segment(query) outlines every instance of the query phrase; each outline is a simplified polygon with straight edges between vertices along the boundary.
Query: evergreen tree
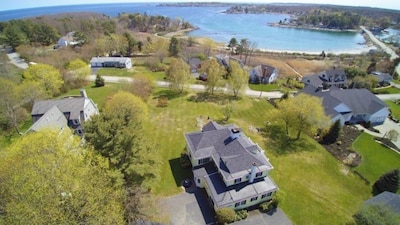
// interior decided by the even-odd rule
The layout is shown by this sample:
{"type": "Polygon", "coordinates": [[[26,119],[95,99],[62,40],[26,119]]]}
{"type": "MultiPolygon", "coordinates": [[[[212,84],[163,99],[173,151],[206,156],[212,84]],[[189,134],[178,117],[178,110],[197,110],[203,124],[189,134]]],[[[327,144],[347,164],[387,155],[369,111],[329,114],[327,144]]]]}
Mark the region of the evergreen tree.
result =
{"type": "Polygon", "coordinates": [[[399,169],[394,169],[384,174],[374,183],[373,188],[373,194],[376,195],[377,195],[385,191],[390,191],[388,192],[396,193],[397,191],[400,187],[400,173],[399,169]]]}
{"type": "Polygon", "coordinates": [[[169,49],[168,49],[170,56],[177,57],[179,53],[180,50],[179,41],[176,37],[172,37],[170,41],[169,49]]]}
{"type": "Polygon", "coordinates": [[[105,81],[103,77],[98,74],[96,76],[95,83],[95,87],[101,87],[105,86],[105,81]]]}
{"type": "Polygon", "coordinates": [[[323,138],[323,143],[328,144],[335,143],[340,134],[341,130],[341,125],[340,120],[336,120],[334,124],[333,123],[329,130],[323,138]]]}

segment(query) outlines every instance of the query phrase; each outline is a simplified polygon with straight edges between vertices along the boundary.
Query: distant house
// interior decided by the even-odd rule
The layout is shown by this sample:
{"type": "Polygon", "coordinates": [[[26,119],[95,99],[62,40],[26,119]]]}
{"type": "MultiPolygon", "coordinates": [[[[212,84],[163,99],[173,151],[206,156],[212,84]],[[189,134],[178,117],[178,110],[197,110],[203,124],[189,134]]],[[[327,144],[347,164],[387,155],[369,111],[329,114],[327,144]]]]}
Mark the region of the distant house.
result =
{"type": "Polygon", "coordinates": [[[225,67],[226,69],[229,68],[230,64],[229,66],[230,60],[234,60],[234,61],[238,62],[241,67],[244,67],[244,65],[242,61],[238,59],[231,57],[225,54],[219,54],[215,55],[215,57],[219,63],[221,65],[225,67]]]}
{"type": "Polygon", "coordinates": [[[306,85],[310,85],[316,88],[322,86],[326,88],[334,87],[341,88],[347,86],[348,82],[344,69],[333,68],[333,69],[323,71],[323,72],[316,74],[308,76],[306,76],[302,78],[302,82],[306,85]]]}
{"type": "Polygon", "coordinates": [[[266,65],[259,65],[255,67],[250,71],[249,82],[253,84],[267,84],[272,82],[276,80],[278,76],[278,70],[274,67],[266,65]]]}
{"type": "Polygon", "coordinates": [[[92,57],[92,60],[91,58],[90,62],[91,67],[108,67],[125,68],[129,69],[132,68],[132,62],[130,58],[126,57],[92,57]]]}
{"type": "Polygon", "coordinates": [[[385,191],[365,201],[364,204],[369,205],[373,205],[382,206],[380,205],[386,206],[386,207],[397,215],[400,216],[400,195],[398,195],[398,194],[385,191]]]}
{"type": "Polygon", "coordinates": [[[392,80],[392,76],[390,74],[386,73],[378,72],[379,71],[375,71],[370,74],[373,75],[377,78],[378,82],[379,85],[381,86],[385,86],[390,85],[390,84],[392,80]]]}
{"type": "Polygon", "coordinates": [[[200,188],[205,188],[211,203],[215,209],[227,207],[237,210],[249,207],[266,201],[272,198],[278,188],[272,179],[268,176],[269,172],[273,167],[265,155],[263,150],[249,138],[234,124],[224,126],[210,120],[200,131],[185,134],[187,153],[191,161],[195,185],[200,188]]]}
{"type": "Polygon", "coordinates": [[[201,67],[201,62],[200,58],[196,58],[198,57],[194,58],[189,58],[188,63],[190,67],[191,73],[198,73],[201,67]]]}
{"type": "Polygon", "coordinates": [[[66,35],[62,37],[58,40],[57,45],[58,49],[60,47],[66,47],[66,46],[79,44],[79,42],[78,41],[74,41],[74,35],[75,31],[73,31],[66,34],[66,35]]]}
{"type": "Polygon", "coordinates": [[[347,123],[354,124],[370,122],[372,126],[383,124],[389,113],[389,108],[386,104],[367,89],[339,89],[334,86],[330,88],[324,88],[323,86],[315,87],[311,85],[307,85],[301,92],[321,98],[325,111],[325,113],[331,117],[333,122],[339,119],[342,124],[347,123]]]}
{"type": "Polygon", "coordinates": [[[32,131],[36,131],[42,128],[47,127],[56,127],[62,129],[66,125],[74,130],[78,135],[82,136],[84,132],[83,129],[82,124],[90,119],[90,117],[96,114],[99,114],[99,111],[95,103],[87,96],[86,91],[82,89],[81,92],[81,96],[72,97],[68,97],[60,99],[54,99],[38,101],[35,102],[31,113],[33,124],[29,130],[32,131]],[[62,114],[64,118],[61,117],[62,114]]]}

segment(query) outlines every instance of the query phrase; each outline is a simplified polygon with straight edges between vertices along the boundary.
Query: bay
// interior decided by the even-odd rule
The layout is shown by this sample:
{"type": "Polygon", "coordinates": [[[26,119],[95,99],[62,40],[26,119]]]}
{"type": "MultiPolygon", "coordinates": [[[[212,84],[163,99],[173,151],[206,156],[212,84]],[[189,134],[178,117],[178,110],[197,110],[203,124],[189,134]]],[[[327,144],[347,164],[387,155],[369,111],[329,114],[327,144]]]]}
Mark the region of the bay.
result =
{"type": "Polygon", "coordinates": [[[367,46],[360,44],[365,42],[363,36],[357,32],[334,32],[330,31],[289,28],[271,27],[267,23],[276,22],[285,18],[289,18],[289,15],[281,14],[226,14],[222,12],[228,7],[170,7],[158,6],[158,3],[114,3],[108,4],[75,5],[48,7],[3,11],[0,12],[0,21],[7,21],[13,19],[20,19],[28,17],[34,17],[49,14],[53,14],[69,12],[95,12],[104,14],[115,18],[120,13],[146,13],[149,15],[160,15],[175,18],[179,17],[183,20],[187,21],[199,28],[188,35],[206,37],[218,42],[228,43],[230,39],[234,37],[238,40],[245,38],[256,43],[258,49],[266,49],[274,51],[305,52],[319,53],[321,51],[337,53],[354,53],[370,50],[367,46]]]}

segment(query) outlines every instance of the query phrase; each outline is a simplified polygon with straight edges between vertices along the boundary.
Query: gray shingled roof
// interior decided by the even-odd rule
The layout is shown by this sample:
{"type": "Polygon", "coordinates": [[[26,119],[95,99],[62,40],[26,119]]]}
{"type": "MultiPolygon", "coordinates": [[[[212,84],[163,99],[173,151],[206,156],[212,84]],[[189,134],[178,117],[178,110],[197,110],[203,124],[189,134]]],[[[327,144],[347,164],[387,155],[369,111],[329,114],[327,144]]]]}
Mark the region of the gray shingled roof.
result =
{"type": "Polygon", "coordinates": [[[65,113],[69,113],[70,115],[68,119],[71,120],[76,119],[80,119],[80,114],[82,110],[83,112],[85,102],[85,98],[83,97],[67,97],[69,98],[56,99],[37,101],[35,102],[32,110],[31,115],[41,115],[45,114],[48,110],[54,106],[57,106],[65,115],[65,113]]]}
{"type": "Polygon", "coordinates": [[[351,111],[354,115],[362,114],[373,114],[378,111],[387,106],[383,101],[376,97],[376,96],[366,89],[342,89],[344,90],[334,88],[328,91],[323,91],[310,85],[305,87],[301,92],[322,98],[324,108],[327,115],[336,116],[339,112],[335,111],[334,107],[335,107],[342,103],[352,110],[351,111]]]}
{"type": "Polygon", "coordinates": [[[385,191],[365,201],[365,204],[370,205],[380,205],[382,204],[386,206],[390,209],[395,213],[399,215],[400,215],[400,195],[393,193],[385,191]]]}
{"type": "Polygon", "coordinates": [[[260,170],[270,169],[274,168],[272,166],[263,153],[262,149],[251,141],[242,131],[236,139],[231,139],[231,130],[238,127],[232,124],[230,125],[222,126],[214,122],[210,122],[203,127],[203,131],[184,134],[193,157],[199,159],[208,157],[212,157],[215,163],[218,164],[221,172],[227,179],[234,179],[234,177],[240,177],[247,173],[248,174],[253,163],[256,163],[260,170]]]}
{"type": "Polygon", "coordinates": [[[28,129],[27,133],[31,131],[37,131],[43,128],[49,128],[47,127],[53,128],[62,129],[67,126],[68,122],[64,115],[56,105],[52,107],[37,121],[28,129]]]}
{"type": "Polygon", "coordinates": [[[307,85],[313,85],[311,86],[317,87],[323,83],[325,83],[329,85],[332,85],[347,84],[347,78],[343,69],[329,69],[331,70],[326,70],[320,73],[307,76],[306,76],[302,78],[302,82],[307,85]]]}
{"type": "Polygon", "coordinates": [[[230,205],[236,202],[265,194],[270,192],[277,191],[278,189],[275,183],[268,177],[266,177],[255,179],[253,183],[244,182],[239,184],[227,187],[217,172],[205,177],[205,180],[213,198],[214,202],[218,208],[230,205]]]}
{"type": "Polygon", "coordinates": [[[126,57],[92,57],[92,60],[91,58],[90,63],[99,63],[112,62],[125,63],[127,61],[131,60],[130,58],[126,57]]]}

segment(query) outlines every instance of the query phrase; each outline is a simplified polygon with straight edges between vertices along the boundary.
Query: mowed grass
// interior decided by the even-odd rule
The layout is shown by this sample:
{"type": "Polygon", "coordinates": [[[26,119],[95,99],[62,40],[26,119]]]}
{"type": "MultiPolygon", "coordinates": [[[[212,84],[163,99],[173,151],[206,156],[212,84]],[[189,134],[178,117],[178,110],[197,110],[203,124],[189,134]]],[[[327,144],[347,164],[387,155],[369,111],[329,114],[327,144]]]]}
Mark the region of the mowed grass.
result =
{"type": "Polygon", "coordinates": [[[396,104],[394,101],[388,100],[384,102],[389,106],[389,107],[393,116],[398,119],[400,119],[400,105],[396,104]]]}
{"type": "MultiPolygon", "coordinates": [[[[278,154],[279,149],[275,149],[269,143],[269,139],[254,131],[254,127],[259,128],[265,128],[266,114],[273,107],[266,101],[246,97],[232,102],[233,110],[229,123],[234,123],[241,127],[248,136],[265,150],[274,168],[270,174],[282,191],[286,193],[286,199],[279,205],[295,224],[343,224],[352,221],[352,216],[358,209],[362,202],[370,197],[371,187],[367,185],[322,148],[319,144],[306,137],[302,139],[302,146],[299,151],[282,154],[278,154]]],[[[145,132],[156,143],[158,151],[162,159],[160,167],[161,175],[161,180],[153,189],[154,194],[161,196],[168,196],[183,192],[180,183],[184,178],[191,177],[191,169],[182,169],[179,162],[180,154],[184,151],[185,145],[184,133],[201,130],[198,121],[206,123],[209,119],[220,121],[224,118],[223,112],[224,104],[222,100],[214,102],[206,101],[195,102],[188,99],[195,93],[174,94],[167,89],[157,88],[147,103],[149,108],[149,120],[145,132]],[[158,96],[166,96],[170,99],[168,106],[164,108],[157,107],[158,96]]],[[[112,85],[101,88],[92,88],[88,85],[87,90],[89,97],[93,97],[95,102],[101,106],[105,104],[108,94],[118,91],[112,85]]],[[[79,90],[73,90],[70,94],[79,94],[79,90]]]]}
{"type": "Polygon", "coordinates": [[[98,74],[102,76],[110,76],[127,77],[132,77],[134,74],[134,68],[129,69],[123,68],[101,68],[96,71],[96,74],[98,74]]]}
{"type": "MultiPolygon", "coordinates": [[[[83,89],[85,89],[88,96],[90,98],[94,101],[95,104],[97,104],[99,109],[101,109],[104,105],[108,97],[114,93],[118,92],[118,84],[106,83],[106,85],[102,87],[94,87],[94,83],[91,83],[86,86],[83,89]]],[[[81,89],[73,89],[62,95],[63,96],[75,96],[80,95],[80,91],[81,89]]]]}
{"type": "Polygon", "coordinates": [[[375,141],[373,136],[372,136],[363,132],[356,140],[353,144],[354,150],[362,156],[362,160],[360,165],[355,168],[355,170],[362,174],[365,178],[373,184],[380,176],[389,171],[400,167],[400,154],[399,154],[375,141]]]}
{"type": "Polygon", "coordinates": [[[375,89],[374,92],[376,94],[399,94],[400,92],[400,90],[398,88],[394,87],[385,87],[387,88],[383,88],[375,89]]]}

